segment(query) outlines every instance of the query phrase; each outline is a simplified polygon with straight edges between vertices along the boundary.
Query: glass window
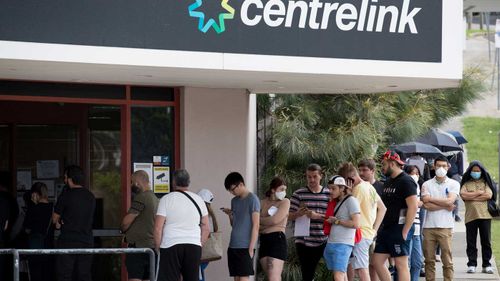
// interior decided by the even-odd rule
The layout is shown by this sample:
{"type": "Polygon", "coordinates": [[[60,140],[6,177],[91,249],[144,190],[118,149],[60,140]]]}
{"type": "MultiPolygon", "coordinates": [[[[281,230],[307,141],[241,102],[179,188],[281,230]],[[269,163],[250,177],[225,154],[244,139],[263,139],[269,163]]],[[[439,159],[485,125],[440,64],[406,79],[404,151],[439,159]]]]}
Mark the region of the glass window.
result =
{"type": "MultiPolygon", "coordinates": [[[[88,116],[89,158],[89,166],[90,186],[92,191],[96,198],[96,211],[94,219],[94,229],[118,229],[121,223],[122,216],[121,209],[122,204],[121,191],[121,122],[120,107],[116,106],[106,106],[96,105],[89,107],[88,116]]],[[[94,257],[95,263],[94,270],[96,273],[95,280],[119,281],[121,273],[121,257],[118,255],[97,255],[94,257]]],[[[119,248],[121,245],[121,237],[97,237],[95,246],[101,248],[119,248]]]]}
{"type": "Polygon", "coordinates": [[[153,163],[153,156],[166,156],[169,158],[170,176],[170,184],[171,182],[171,174],[175,167],[174,158],[174,107],[154,107],[138,106],[131,109],[132,158],[132,163],[153,163]]]}

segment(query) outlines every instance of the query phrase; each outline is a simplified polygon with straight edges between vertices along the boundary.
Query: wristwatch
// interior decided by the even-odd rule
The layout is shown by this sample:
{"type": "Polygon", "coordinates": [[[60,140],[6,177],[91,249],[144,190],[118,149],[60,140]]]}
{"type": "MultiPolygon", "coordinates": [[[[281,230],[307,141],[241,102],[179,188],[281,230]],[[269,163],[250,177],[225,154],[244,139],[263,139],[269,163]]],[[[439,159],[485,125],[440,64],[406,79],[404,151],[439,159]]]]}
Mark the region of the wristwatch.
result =
{"type": "Polygon", "coordinates": [[[334,222],[334,224],[339,225],[340,224],[340,220],[336,219],[334,222]]]}

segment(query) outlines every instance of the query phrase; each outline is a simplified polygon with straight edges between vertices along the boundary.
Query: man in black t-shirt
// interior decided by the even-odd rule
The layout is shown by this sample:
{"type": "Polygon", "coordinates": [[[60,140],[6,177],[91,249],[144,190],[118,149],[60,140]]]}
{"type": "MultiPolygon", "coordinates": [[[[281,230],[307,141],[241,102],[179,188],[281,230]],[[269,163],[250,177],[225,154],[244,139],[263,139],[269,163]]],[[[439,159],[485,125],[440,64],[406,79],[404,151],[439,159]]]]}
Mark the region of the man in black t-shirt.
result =
{"type": "MultiPolygon", "coordinates": [[[[58,248],[91,248],[93,244],[92,226],[95,207],[95,197],[88,189],[83,186],[85,176],[82,169],[77,166],[71,166],[66,169],[64,177],[65,183],[70,187],[63,195],[59,197],[55,207],[52,219],[57,228],[61,228],[61,233],[56,244],[58,248]]],[[[56,267],[58,281],[72,280],[74,270],[78,276],[78,280],[86,281],[91,279],[91,273],[92,255],[58,255],[56,267]]]]}
{"type": "Polygon", "coordinates": [[[404,164],[397,153],[387,151],[384,155],[382,165],[382,172],[387,178],[383,188],[381,197],[387,209],[382,225],[377,237],[377,241],[373,258],[373,263],[381,281],[390,281],[391,277],[385,263],[390,256],[394,258],[400,281],[410,281],[408,258],[411,238],[413,234],[413,222],[416,215],[418,202],[417,197],[417,186],[414,180],[401,169],[404,164]]]}

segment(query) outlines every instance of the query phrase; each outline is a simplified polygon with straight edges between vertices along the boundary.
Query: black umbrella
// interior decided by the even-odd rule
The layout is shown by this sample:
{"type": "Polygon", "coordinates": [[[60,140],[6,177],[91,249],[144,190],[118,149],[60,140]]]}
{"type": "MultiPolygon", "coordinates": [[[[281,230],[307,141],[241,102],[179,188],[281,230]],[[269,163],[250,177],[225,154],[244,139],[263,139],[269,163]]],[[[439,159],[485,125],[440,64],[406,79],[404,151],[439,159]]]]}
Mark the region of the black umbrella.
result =
{"type": "Polygon", "coordinates": [[[468,143],[468,142],[465,137],[460,133],[462,132],[456,131],[446,131],[454,137],[458,144],[461,144],[468,143]]]}
{"type": "Polygon", "coordinates": [[[415,141],[434,146],[438,148],[443,152],[452,151],[461,151],[463,150],[455,139],[452,135],[443,131],[439,129],[434,128],[425,135],[415,141]]]}
{"type": "Polygon", "coordinates": [[[431,157],[436,157],[443,154],[439,149],[431,145],[426,144],[418,142],[410,142],[406,143],[400,144],[393,146],[395,150],[400,152],[407,156],[415,154],[418,154],[424,157],[430,158],[431,157]]]}

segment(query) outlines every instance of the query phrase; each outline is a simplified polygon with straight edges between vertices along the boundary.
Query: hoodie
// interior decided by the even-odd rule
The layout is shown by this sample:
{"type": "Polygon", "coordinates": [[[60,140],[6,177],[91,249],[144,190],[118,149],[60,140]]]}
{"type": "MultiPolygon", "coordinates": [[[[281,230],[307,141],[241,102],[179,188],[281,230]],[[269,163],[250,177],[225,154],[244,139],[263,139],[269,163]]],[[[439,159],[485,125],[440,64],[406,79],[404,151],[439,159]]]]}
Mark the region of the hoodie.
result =
{"type": "Polygon", "coordinates": [[[476,160],[473,160],[469,165],[469,166],[463,175],[460,185],[462,186],[467,182],[473,180],[471,176],[472,168],[475,166],[479,167],[481,171],[481,179],[483,179],[490,188],[492,191],[492,199],[494,199],[496,203],[497,201],[497,197],[498,193],[496,184],[492,180],[490,175],[486,169],[480,161],[476,160]]]}

